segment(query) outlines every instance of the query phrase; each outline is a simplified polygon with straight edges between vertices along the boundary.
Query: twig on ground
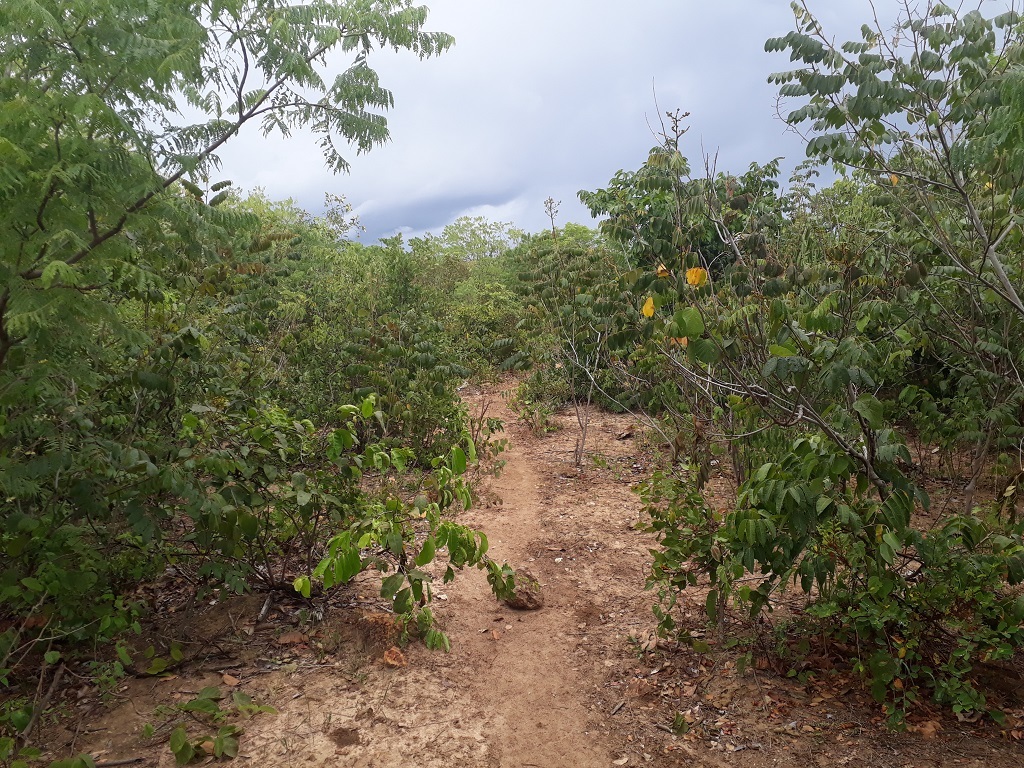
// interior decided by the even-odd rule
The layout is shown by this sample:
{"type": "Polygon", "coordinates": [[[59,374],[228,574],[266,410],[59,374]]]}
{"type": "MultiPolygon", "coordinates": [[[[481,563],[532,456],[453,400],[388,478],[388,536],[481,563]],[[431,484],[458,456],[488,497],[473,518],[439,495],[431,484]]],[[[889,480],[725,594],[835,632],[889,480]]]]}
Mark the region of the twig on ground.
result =
{"type": "Polygon", "coordinates": [[[258,624],[264,620],[270,609],[272,601],[272,595],[268,595],[266,599],[260,612],[257,617],[256,622],[258,624]]]}
{"type": "Polygon", "coordinates": [[[27,744],[41,714],[47,710],[50,701],[64,673],[65,665],[61,663],[54,674],[53,678],[44,697],[39,701],[38,706],[33,707],[33,713],[28,724],[21,734],[22,745],[27,744]]]}

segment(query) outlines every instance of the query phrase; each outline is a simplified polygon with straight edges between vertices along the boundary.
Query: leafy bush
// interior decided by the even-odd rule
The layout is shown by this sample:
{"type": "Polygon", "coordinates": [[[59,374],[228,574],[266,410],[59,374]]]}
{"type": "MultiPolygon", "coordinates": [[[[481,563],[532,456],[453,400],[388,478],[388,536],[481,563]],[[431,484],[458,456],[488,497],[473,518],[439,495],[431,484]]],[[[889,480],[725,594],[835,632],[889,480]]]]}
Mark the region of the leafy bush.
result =
{"type": "Polygon", "coordinates": [[[988,701],[974,683],[977,666],[1009,658],[1021,647],[1021,530],[1003,504],[982,500],[981,479],[994,467],[1008,476],[1002,498],[1014,499],[1018,462],[1005,452],[1020,440],[1024,385],[1019,337],[1024,319],[1019,297],[1018,228],[1013,217],[1022,177],[1007,122],[1019,107],[1015,94],[1024,42],[1016,13],[986,20],[977,10],[961,15],[940,3],[901,20],[900,43],[867,26],[860,41],[836,46],[802,4],[794,4],[798,30],[767,43],[768,50],[789,50],[799,69],[771,76],[785,95],[806,100],[788,118],[813,128],[808,155],[850,167],[849,176],[818,192],[804,167],[785,196],[777,194],[777,164],[754,165],[742,176],[713,172],[695,179],[681,151],[685,114],[669,114],[663,139],[637,173],[618,173],[607,189],[580,193],[609,235],[629,250],[641,268],[626,276],[625,318],[610,341],[611,353],[656,387],[651,417],[667,411],[678,424],[692,423],[680,452],[691,468],[658,475],[642,490],[653,530],[660,537],[651,582],[659,587],[658,615],[664,632],[680,632],[673,610],[679,592],[708,579],[708,616],[719,620],[730,603],[762,617],[782,590],[798,584],[819,633],[848,651],[896,726],[923,690],[960,712],[984,712],[988,701]],[[914,524],[915,513],[931,507],[922,479],[921,442],[949,466],[965,453],[970,459],[960,466],[962,506],[925,533],[914,524]],[[717,439],[728,446],[739,490],[727,513],[715,515],[701,494],[717,439]],[[917,463],[906,442],[909,433],[920,443],[917,463]]]}

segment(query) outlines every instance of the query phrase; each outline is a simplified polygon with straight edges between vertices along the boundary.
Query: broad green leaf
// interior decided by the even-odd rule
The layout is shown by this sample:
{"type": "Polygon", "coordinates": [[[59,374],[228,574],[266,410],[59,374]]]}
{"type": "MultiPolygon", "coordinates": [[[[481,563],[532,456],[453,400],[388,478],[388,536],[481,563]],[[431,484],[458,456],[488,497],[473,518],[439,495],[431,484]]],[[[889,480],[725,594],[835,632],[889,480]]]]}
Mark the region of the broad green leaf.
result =
{"type": "Polygon", "coordinates": [[[388,599],[392,599],[405,582],[407,576],[403,573],[397,572],[384,579],[382,585],[380,594],[382,598],[388,599]]]}
{"type": "Polygon", "coordinates": [[[467,466],[467,458],[465,453],[461,447],[457,446],[453,446],[451,450],[452,470],[456,475],[461,475],[465,473],[467,466]]]}
{"type": "Polygon", "coordinates": [[[864,418],[869,427],[876,430],[881,428],[884,424],[883,413],[883,404],[876,398],[869,394],[861,394],[853,404],[853,409],[864,418]]]}
{"type": "Polygon", "coordinates": [[[684,336],[689,338],[691,344],[704,333],[705,327],[703,319],[699,311],[694,307],[685,307],[677,312],[673,318],[679,329],[679,335],[684,336]]]}
{"type": "Polygon", "coordinates": [[[435,541],[433,536],[428,536],[424,542],[420,552],[415,559],[415,564],[418,566],[423,566],[431,562],[434,558],[436,546],[435,545],[435,541]]]}
{"type": "Polygon", "coordinates": [[[363,400],[361,407],[361,413],[364,418],[372,418],[375,408],[375,398],[371,396],[363,400]]]}

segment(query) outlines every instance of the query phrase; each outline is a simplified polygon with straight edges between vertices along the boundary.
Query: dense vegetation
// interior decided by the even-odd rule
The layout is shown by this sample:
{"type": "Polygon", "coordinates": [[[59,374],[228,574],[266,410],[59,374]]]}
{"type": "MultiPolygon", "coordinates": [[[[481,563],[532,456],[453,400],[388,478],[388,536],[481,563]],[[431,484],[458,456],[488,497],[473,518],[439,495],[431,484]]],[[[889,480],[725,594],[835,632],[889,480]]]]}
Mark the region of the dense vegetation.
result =
{"type": "Polygon", "coordinates": [[[604,189],[579,193],[601,227],[557,226],[535,235],[481,220],[460,219],[436,236],[363,245],[350,239],[359,224],[343,198],[328,196],[321,216],[217,180],[216,150],[250,123],[285,132],[302,124],[319,132],[328,164],[345,169],[340,144],[364,151],[388,137],[382,113],[392,102],[366,61],[375,44],[431,57],[450,46],[450,37],[423,31],[427,11],[400,0],[293,7],[273,0],[41,2],[0,7],[0,499],[0,677],[11,693],[0,713],[0,762],[22,750],[39,714],[31,696],[67,657],[115,644],[120,672],[134,661],[121,641],[145,612],[134,591],[172,568],[201,595],[279,588],[309,595],[375,567],[403,625],[434,648],[449,642],[432,623],[430,562],[442,561],[446,581],[465,565],[485,568],[496,593],[510,589],[510,569],[487,558],[487,537],[458,523],[454,513],[473,502],[466,474],[479,457],[498,453],[500,423],[469,414],[456,393],[463,380],[523,369],[514,405],[540,431],[555,408],[573,405],[580,427],[575,460],[584,463],[591,407],[634,411],[666,446],[663,466],[639,490],[657,544],[651,573],[661,631],[690,641],[675,609],[681,591],[711,586],[705,606],[722,645],[735,608],[762,619],[787,591],[807,595],[801,610],[784,618],[786,637],[823,637],[849,654],[896,726],[922,694],[969,716],[991,710],[974,672],[1012,657],[1024,642],[1024,521],[1018,515],[1024,412],[1021,207],[1024,203],[1024,27],[1017,15],[960,14],[938,3],[903,20],[898,41],[865,26],[862,39],[835,48],[806,7],[794,4],[797,30],[766,45],[789,53],[798,68],[771,77],[797,105],[787,120],[810,131],[809,160],[783,190],[777,160],[753,164],[742,174],[720,173],[703,157],[696,175],[683,152],[687,114],[666,114],[661,141],[640,169],[618,172],[604,189]],[[737,490],[720,514],[705,494],[714,456],[727,459],[737,490]],[[331,83],[321,79],[323,56],[331,50],[351,55],[353,64],[331,83]],[[842,171],[834,184],[815,186],[821,165],[842,171]],[[183,124],[174,104],[182,98],[200,118],[183,124]],[[951,490],[928,483],[938,473],[959,486],[951,490]]]}

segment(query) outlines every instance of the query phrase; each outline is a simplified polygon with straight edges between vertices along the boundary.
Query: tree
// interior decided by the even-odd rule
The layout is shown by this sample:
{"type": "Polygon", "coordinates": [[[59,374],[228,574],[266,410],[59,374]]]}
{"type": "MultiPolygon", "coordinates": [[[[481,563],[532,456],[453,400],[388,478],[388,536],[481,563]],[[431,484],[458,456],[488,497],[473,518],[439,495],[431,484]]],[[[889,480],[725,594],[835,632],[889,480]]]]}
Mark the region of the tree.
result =
{"type": "Polygon", "coordinates": [[[453,43],[448,35],[423,31],[428,9],[405,0],[362,2],[313,1],[299,5],[285,0],[170,0],[156,4],[127,0],[44,0],[31,3],[7,3],[0,11],[0,104],[0,153],[5,157],[0,177],[0,370],[11,365],[8,357],[14,346],[43,344],[56,319],[80,319],[88,294],[126,272],[149,274],[160,271],[159,253],[140,254],[136,245],[142,232],[157,233],[173,216],[176,182],[203,182],[216,166],[216,151],[247,125],[256,124],[265,133],[309,127],[319,138],[326,162],[336,171],[348,168],[339,143],[349,143],[360,153],[388,139],[387,126],[381,112],[392,105],[392,98],[367,63],[374,46],[407,49],[422,57],[439,54],[453,43]],[[325,78],[328,56],[349,56],[352,63],[331,81],[325,78]],[[183,115],[199,115],[196,121],[182,120],[183,115]]]}
{"type": "Polygon", "coordinates": [[[1024,243],[1020,226],[1024,202],[1024,99],[1024,26],[1012,3],[1005,12],[988,19],[977,9],[963,12],[936,1],[903,11],[890,34],[876,21],[861,28],[861,40],[837,45],[826,34],[805,3],[793,3],[797,30],[766,42],[766,51],[788,50],[801,67],[771,76],[783,96],[805,101],[785,118],[793,127],[809,127],[808,156],[867,174],[885,189],[892,220],[906,234],[894,269],[921,283],[936,311],[921,314],[926,338],[938,341],[925,353],[939,364],[961,370],[966,391],[956,393],[961,402],[970,401],[981,418],[965,432],[974,436],[973,468],[965,490],[965,509],[971,510],[979,480],[991,449],[1011,447],[1023,436],[1018,412],[1024,395],[1017,341],[1024,330],[1024,304],[1020,298],[1024,267],[1018,255],[1024,243]]]}
{"type": "Polygon", "coordinates": [[[1024,27],[1015,8],[988,19],[977,9],[964,12],[931,0],[922,7],[903,11],[891,35],[876,22],[862,27],[862,39],[838,45],[831,41],[804,2],[792,3],[798,30],[766,42],[766,51],[788,51],[803,67],[772,75],[769,81],[781,84],[780,95],[807,100],[785,118],[795,128],[810,123],[814,136],[808,136],[807,155],[844,167],[865,169],[909,191],[901,202],[911,224],[965,280],[1005,301],[1024,318],[1024,305],[1020,297],[1020,266],[1005,259],[1019,247],[1019,215],[1024,199],[1024,113],[1024,27]]]}
{"type": "MultiPolygon", "coordinates": [[[[296,233],[261,219],[259,209],[235,206],[225,182],[210,184],[218,149],[247,126],[285,133],[304,124],[319,136],[327,163],[344,171],[343,142],[360,152],[388,139],[384,112],[393,100],[367,63],[372,49],[386,46],[430,57],[452,45],[450,36],[424,31],[427,10],[406,0],[292,3],[279,0],[103,0],[42,0],[0,6],[0,499],[0,537],[6,557],[0,576],[0,600],[10,616],[39,612],[71,635],[112,634],[130,622],[120,590],[153,574],[162,526],[179,514],[192,528],[178,552],[200,552],[203,578],[224,577],[240,543],[238,503],[238,456],[248,453],[253,428],[266,436],[283,423],[281,465],[292,471],[307,460],[308,443],[301,417],[286,418],[262,387],[274,362],[264,353],[274,315],[287,309],[269,289],[296,233]],[[335,79],[327,79],[328,57],[351,61],[335,79]],[[210,486],[216,476],[229,496],[210,486]]],[[[0,636],[0,668],[6,665],[11,637],[0,636]]]]}
{"type": "MultiPolygon", "coordinates": [[[[721,619],[729,602],[744,605],[755,618],[769,611],[777,594],[796,584],[806,595],[815,630],[857,649],[854,668],[862,673],[896,725],[923,690],[959,711],[984,711],[986,695],[971,683],[972,669],[981,662],[1010,658],[1024,642],[1024,604],[1010,588],[1024,580],[1024,539],[1020,528],[970,507],[923,534],[913,517],[931,503],[905,439],[907,422],[934,436],[947,424],[951,429],[941,446],[951,455],[971,439],[982,462],[989,461],[989,438],[1013,439],[1021,430],[1019,385],[999,372],[1022,363],[1009,335],[1019,319],[1011,302],[979,289],[978,270],[988,257],[976,254],[970,275],[934,265],[931,245],[907,210],[914,205],[888,177],[862,169],[826,190],[814,191],[804,174],[784,201],[774,197],[773,167],[753,167],[744,181],[744,202],[727,195],[736,177],[721,175],[668,184],[659,169],[688,167],[678,150],[678,131],[671,131],[640,173],[616,178],[630,201],[646,194],[652,176],[669,192],[656,207],[633,206],[631,232],[652,232],[672,209],[706,221],[717,237],[709,254],[699,242],[677,255],[659,251],[632,275],[632,323],[611,338],[612,351],[633,362],[654,358],[653,371],[678,391],[666,407],[691,416],[695,438],[687,465],[658,473],[641,487],[652,529],[659,537],[652,576],[663,602],[655,609],[664,631],[676,630],[677,593],[708,578],[708,618],[721,619]],[[732,446],[737,485],[735,508],[719,516],[700,492],[715,441],[732,446]],[[936,368],[930,385],[916,376],[922,366],[947,361],[955,370],[936,368]]],[[[943,231],[970,238],[949,219],[943,231]]],[[[601,204],[604,190],[588,197],[601,204]]]]}
{"type": "Polygon", "coordinates": [[[496,259],[520,243],[525,237],[525,233],[509,222],[501,222],[491,221],[483,217],[462,216],[444,227],[440,235],[428,235],[422,238],[422,246],[441,251],[465,261],[488,260],[496,259]]]}

